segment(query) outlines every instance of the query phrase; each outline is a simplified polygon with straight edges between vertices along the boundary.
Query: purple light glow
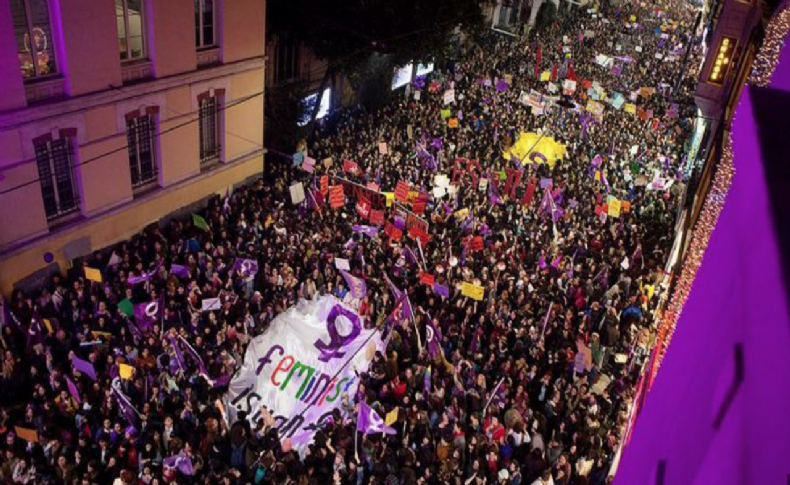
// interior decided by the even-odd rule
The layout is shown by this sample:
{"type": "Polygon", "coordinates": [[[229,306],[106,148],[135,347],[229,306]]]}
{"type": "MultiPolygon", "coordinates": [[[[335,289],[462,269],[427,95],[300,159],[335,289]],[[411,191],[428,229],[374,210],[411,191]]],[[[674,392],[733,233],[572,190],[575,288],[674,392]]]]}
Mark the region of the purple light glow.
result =
{"type": "MultiPolygon", "coordinates": [[[[614,485],[707,484],[727,485],[785,483],[790,472],[790,415],[787,411],[790,400],[790,318],[774,219],[754,114],[754,95],[745,87],[732,126],[735,173],[730,190],[664,361],[636,424],[629,446],[625,449],[614,485]],[[740,386],[736,385],[735,356],[736,343],[743,347],[743,377],[740,386]],[[665,463],[663,481],[656,480],[659,459],[665,463]],[[727,392],[735,392],[727,406],[727,392]],[[714,424],[718,415],[722,415],[718,429],[714,424]]],[[[786,45],[770,87],[786,90],[790,89],[790,46],[786,45]]]]}

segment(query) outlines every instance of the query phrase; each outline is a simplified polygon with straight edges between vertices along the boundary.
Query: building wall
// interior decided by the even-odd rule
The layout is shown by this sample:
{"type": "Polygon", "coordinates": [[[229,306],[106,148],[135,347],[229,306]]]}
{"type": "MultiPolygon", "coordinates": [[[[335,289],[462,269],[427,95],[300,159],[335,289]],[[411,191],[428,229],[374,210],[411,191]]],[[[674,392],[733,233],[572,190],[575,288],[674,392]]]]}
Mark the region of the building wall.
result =
{"type": "Polygon", "coordinates": [[[120,60],[113,2],[88,0],[49,0],[52,34],[57,52],[58,76],[32,81],[21,78],[8,0],[0,0],[0,86],[9,96],[0,96],[0,293],[8,294],[17,282],[47,265],[43,257],[50,252],[63,271],[71,265],[65,247],[79,239],[88,239],[91,250],[97,250],[130,237],[145,226],[182,207],[204,199],[263,171],[263,116],[265,3],[258,0],[215,0],[218,11],[216,33],[218,46],[196,52],[193,0],[145,0],[146,59],[123,65],[120,60]],[[47,221],[33,140],[43,135],[60,133],[64,129],[72,131],[73,165],[80,202],[78,213],[55,222],[47,221]],[[158,174],[155,184],[133,191],[127,145],[126,114],[138,112],[155,112],[155,148],[158,174]],[[221,155],[219,163],[202,167],[199,157],[199,97],[206,92],[217,95],[221,101],[219,118],[221,155]],[[64,86],[62,91],[42,91],[41,86],[64,86]],[[222,22],[233,22],[233,29],[225,29],[222,22]]]}

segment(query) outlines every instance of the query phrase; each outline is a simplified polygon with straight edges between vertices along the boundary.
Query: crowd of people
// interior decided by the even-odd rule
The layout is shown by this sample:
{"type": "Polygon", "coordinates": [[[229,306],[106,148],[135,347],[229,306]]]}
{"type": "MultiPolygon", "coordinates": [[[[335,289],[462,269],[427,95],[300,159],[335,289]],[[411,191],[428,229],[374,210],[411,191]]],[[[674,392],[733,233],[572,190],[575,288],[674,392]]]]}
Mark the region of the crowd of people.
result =
{"type": "MultiPolygon", "coordinates": [[[[467,45],[459,59],[409,87],[380,112],[347,114],[301,150],[319,162],[331,157],[330,180],[394,191],[399,181],[430,194],[437,174],[452,175],[456,157],[480,162],[462,177],[454,194],[430,199],[422,213],[430,240],[418,246],[405,232],[399,241],[382,231],[370,238],[351,229],[362,221],[349,192],[341,208],[319,203],[291,205],[288,186],[300,179],[309,189],[317,177],[289,164],[271,185],[260,180],[209,202],[199,221],[179,218],[151,226],[127,241],[81,259],[34,293],[15,292],[7,303],[2,334],[3,361],[0,376],[0,483],[19,484],[322,484],[605,485],[625,432],[640,368],[649,355],[663,269],[671,247],[674,216],[683,186],[682,157],[691,129],[691,92],[695,78],[694,9],[681,1],[580,8],[563,13],[550,25],[519,39],[494,33],[467,45]],[[347,395],[335,418],[326,422],[301,454],[281,439],[270,414],[230,423],[223,397],[251,339],[265,332],[272,319],[300,301],[329,293],[344,299],[349,288],[332,261],[341,257],[352,261],[352,273],[367,282],[367,296],[354,304],[367,325],[392,334],[386,351],[376,354],[355,395],[347,395]],[[521,92],[541,91],[570,78],[596,80],[607,92],[636,93],[630,101],[652,114],[647,120],[608,104],[602,116],[584,116],[589,91],[580,88],[538,114],[522,104],[521,92]],[[526,163],[522,183],[509,195],[492,174],[524,165],[501,154],[524,132],[539,132],[565,145],[567,153],[553,165],[526,163]],[[399,407],[396,434],[355,436],[356,406],[363,400],[382,416],[399,407]],[[407,292],[416,317],[387,328],[395,303],[384,275],[407,292]],[[165,305],[158,320],[144,327],[125,305],[161,301],[165,305]],[[441,335],[441,352],[431,353],[424,346],[428,317],[441,335]],[[234,263],[238,257],[258,260],[256,277],[243,279],[234,263]],[[631,205],[615,216],[601,208],[610,195],[631,205]],[[461,284],[469,281],[486,289],[481,301],[461,294],[461,284]],[[529,181],[549,178],[553,183],[524,200],[529,181]],[[427,272],[450,291],[445,297],[420,281],[427,272]],[[597,53],[619,58],[620,71],[596,62],[597,53]],[[185,360],[176,347],[187,341],[198,358],[185,360]],[[220,309],[203,311],[202,300],[220,298],[220,309]],[[459,126],[451,128],[439,112],[450,108],[459,126]],[[444,105],[444,91],[452,86],[456,102],[444,105]],[[483,248],[471,248],[469,237],[483,239],[483,248]],[[99,270],[102,278],[87,278],[85,268],[99,270]],[[656,173],[673,184],[652,184],[656,173]],[[344,170],[345,159],[354,161],[358,169],[344,170]]],[[[396,204],[385,212],[389,222],[396,204]]]]}

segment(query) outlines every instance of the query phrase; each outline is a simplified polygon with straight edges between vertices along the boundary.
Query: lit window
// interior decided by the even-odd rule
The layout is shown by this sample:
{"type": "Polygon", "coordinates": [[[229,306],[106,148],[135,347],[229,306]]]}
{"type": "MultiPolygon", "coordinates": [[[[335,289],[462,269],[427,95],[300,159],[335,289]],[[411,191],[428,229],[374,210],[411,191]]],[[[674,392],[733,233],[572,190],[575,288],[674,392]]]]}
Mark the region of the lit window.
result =
{"type": "Polygon", "coordinates": [[[723,85],[726,76],[727,70],[734,52],[736,42],[734,38],[723,37],[718,48],[709,77],[709,82],[718,85],[723,85]]]}
{"type": "Polygon", "coordinates": [[[143,24],[143,0],[115,0],[116,8],[116,17],[120,57],[121,61],[127,61],[141,59],[145,57],[144,33],[143,24]]]}
{"type": "Polygon", "coordinates": [[[32,78],[56,74],[56,64],[47,4],[47,0],[11,0],[11,10],[13,18],[14,32],[17,44],[18,57],[23,78],[32,78]]]}
{"type": "Polygon", "coordinates": [[[157,167],[155,153],[155,120],[153,115],[148,114],[143,116],[129,117],[127,120],[127,135],[131,180],[133,188],[144,186],[156,180],[157,172],[157,167]]]}
{"type": "Polygon", "coordinates": [[[72,148],[68,137],[62,137],[58,139],[48,137],[35,143],[35,152],[43,201],[48,220],[53,220],[79,209],[79,200],[75,182],[74,167],[72,161],[72,148]]]}
{"type": "Polygon", "coordinates": [[[214,0],[195,0],[195,18],[196,40],[196,45],[197,49],[211,47],[216,44],[215,37],[215,9],[214,0]]]}

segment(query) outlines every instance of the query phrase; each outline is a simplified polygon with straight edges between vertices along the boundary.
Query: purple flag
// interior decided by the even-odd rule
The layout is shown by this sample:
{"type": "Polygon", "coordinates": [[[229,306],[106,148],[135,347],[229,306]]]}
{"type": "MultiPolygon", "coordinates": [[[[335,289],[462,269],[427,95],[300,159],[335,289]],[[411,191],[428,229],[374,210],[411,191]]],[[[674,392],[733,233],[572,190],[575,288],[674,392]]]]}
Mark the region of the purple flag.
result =
{"type": "Polygon", "coordinates": [[[185,453],[182,452],[177,455],[175,455],[168,457],[163,460],[163,465],[167,468],[179,470],[182,474],[190,476],[194,474],[193,466],[192,461],[185,453]]]}
{"type": "Polygon", "coordinates": [[[507,90],[509,86],[508,85],[504,78],[501,78],[497,80],[496,87],[496,91],[501,92],[503,92],[507,90]]]}
{"type": "Polygon", "coordinates": [[[76,386],[71,379],[67,376],[65,378],[70,395],[79,403],[82,401],[78,390],[76,386]]]}
{"type": "Polygon", "coordinates": [[[449,298],[450,295],[448,286],[442,285],[438,283],[434,283],[433,288],[433,289],[436,294],[445,298],[449,298]]]}
{"type": "Polygon", "coordinates": [[[94,381],[96,381],[96,373],[93,364],[87,361],[80,359],[75,354],[72,358],[72,364],[75,369],[85,375],[89,377],[94,381]]]}
{"type": "Polygon", "coordinates": [[[361,225],[352,225],[352,229],[354,232],[363,234],[371,238],[375,238],[378,234],[380,228],[375,226],[361,225]]]}
{"type": "Polygon", "coordinates": [[[551,213],[553,221],[556,222],[563,217],[564,213],[564,209],[558,206],[553,206],[551,213]]]}
{"type": "Polygon", "coordinates": [[[541,254],[541,255],[539,258],[538,265],[541,269],[545,269],[546,267],[545,255],[541,254]]]}
{"type": "Polygon", "coordinates": [[[384,420],[372,409],[363,401],[360,401],[357,419],[357,431],[366,434],[386,433],[387,434],[396,434],[395,430],[385,424],[384,420]]]}
{"type": "Polygon", "coordinates": [[[139,415],[139,412],[135,409],[127,395],[121,390],[121,384],[120,379],[116,377],[111,384],[111,393],[116,400],[122,412],[130,425],[134,425],[136,422],[139,415]]]}
{"type": "Polygon", "coordinates": [[[426,327],[426,341],[429,354],[432,358],[439,352],[440,348],[441,333],[439,329],[434,325],[432,320],[429,318],[426,327]]]}
{"type": "MultiPolygon", "coordinates": [[[[407,294],[402,290],[398,289],[392,282],[385,272],[384,277],[397,302],[401,302],[402,300],[401,315],[405,318],[413,318],[413,310],[409,299],[407,294]]],[[[399,304],[401,303],[396,303],[396,308],[399,304]]]]}
{"type": "Polygon", "coordinates": [[[170,335],[169,340],[174,352],[173,358],[174,358],[171,362],[171,371],[173,367],[173,360],[178,365],[179,369],[186,371],[184,358],[181,350],[177,344],[176,339],[170,335]]]}
{"type": "Polygon", "coordinates": [[[231,268],[231,272],[236,271],[242,279],[246,280],[250,280],[255,277],[259,269],[257,260],[251,259],[236,258],[233,267],[231,268]]]}
{"type": "Polygon", "coordinates": [[[464,231],[470,230],[474,222],[474,217],[470,214],[464,221],[461,225],[461,230],[464,231]]]}
{"type": "Polygon", "coordinates": [[[361,299],[366,295],[367,289],[365,281],[359,278],[353,276],[345,270],[340,270],[341,273],[348,285],[353,298],[361,299]]]}
{"type": "Polygon", "coordinates": [[[130,275],[127,280],[127,284],[134,285],[144,282],[149,281],[159,270],[162,265],[161,260],[152,271],[145,272],[140,276],[136,276],[130,275]]]}
{"type": "Polygon", "coordinates": [[[551,178],[541,178],[540,182],[540,186],[542,189],[546,189],[548,187],[552,187],[553,185],[553,179],[551,178]]]}
{"type": "Polygon", "coordinates": [[[502,203],[496,188],[494,187],[493,178],[488,182],[488,195],[490,202],[494,205],[498,205],[502,203]]]}
{"type": "Polygon", "coordinates": [[[134,311],[135,321],[139,329],[144,333],[149,331],[162,317],[164,303],[161,297],[159,300],[145,303],[141,303],[134,305],[134,311]]]}
{"type": "Polygon", "coordinates": [[[551,265],[553,268],[557,268],[559,266],[561,259],[561,255],[557,255],[553,261],[552,259],[551,265]]]}
{"type": "Polygon", "coordinates": [[[431,146],[435,148],[439,149],[443,148],[443,141],[442,137],[436,137],[432,139],[431,146]]]}
{"type": "Polygon", "coordinates": [[[417,264],[417,260],[416,256],[413,251],[409,248],[407,246],[404,250],[404,256],[407,262],[411,265],[415,265],[417,264]]]}
{"type": "Polygon", "coordinates": [[[178,277],[188,279],[190,276],[188,267],[176,264],[172,264],[170,269],[170,273],[178,277]]]}
{"type": "Polygon", "coordinates": [[[603,161],[603,159],[601,155],[599,154],[597,154],[593,159],[591,163],[593,167],[599,167],[603,161]]]}
{"type": "Polygon", "coordinates": [[[405,228],[406,223],[405,218],[401,217],[402,216],[395,215],[394,218],[394,226],[401,230],[404,230],[405,228]]]}

